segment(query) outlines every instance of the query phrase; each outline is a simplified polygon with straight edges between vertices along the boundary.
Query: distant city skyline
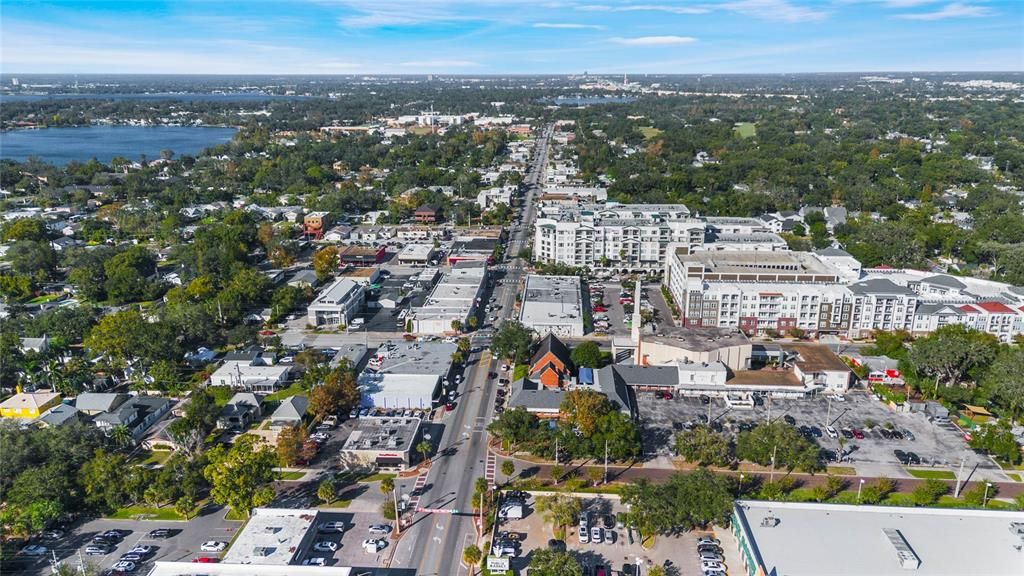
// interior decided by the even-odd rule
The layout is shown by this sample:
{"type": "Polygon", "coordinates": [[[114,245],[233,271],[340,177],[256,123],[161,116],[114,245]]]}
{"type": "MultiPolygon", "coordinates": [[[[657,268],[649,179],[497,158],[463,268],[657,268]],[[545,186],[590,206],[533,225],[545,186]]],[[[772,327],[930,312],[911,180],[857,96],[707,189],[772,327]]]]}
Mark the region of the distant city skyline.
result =
{"type": "Polygon", "coordinates": [[[759,73],[924,71],[1019,71],[1024,69],[1024,0],[853,0],[601,1],[562,2],[546,0],[314,0],[229,2],[173,1],[49,1],[4,0],[0,32],[0,70],[5,74],[34,73],[313,74],[484,74],[759,73]]]}

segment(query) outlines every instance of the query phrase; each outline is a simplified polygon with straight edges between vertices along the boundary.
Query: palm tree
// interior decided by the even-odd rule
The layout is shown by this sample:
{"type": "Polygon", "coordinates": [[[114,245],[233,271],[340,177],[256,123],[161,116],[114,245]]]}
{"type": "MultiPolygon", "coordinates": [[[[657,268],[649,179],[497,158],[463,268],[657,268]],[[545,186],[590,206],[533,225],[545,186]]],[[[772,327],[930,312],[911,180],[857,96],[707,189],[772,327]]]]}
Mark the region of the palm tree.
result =
{"type": "Polygon", "coordinates": [[[389,477],[384,477],[380,482],[379,489],[384,495],[388,495],[392,493],[395,489],[395,483],[393,478],[389,477]]]}
{"type": "Polygon", "coordinates": [[[416,446],[416,451],[422,455],[424,462],[429,462],[428,456],[432,450],[432,444],[426,440],[421,440],[416,446]]]}
{"type": "Polygon", "coordinates": [[[121,424],[116,426],[109,431],[109,438],[118,446],[125,447],[133,443],[134,439],[129,429],[125,425],[121,424]]]}

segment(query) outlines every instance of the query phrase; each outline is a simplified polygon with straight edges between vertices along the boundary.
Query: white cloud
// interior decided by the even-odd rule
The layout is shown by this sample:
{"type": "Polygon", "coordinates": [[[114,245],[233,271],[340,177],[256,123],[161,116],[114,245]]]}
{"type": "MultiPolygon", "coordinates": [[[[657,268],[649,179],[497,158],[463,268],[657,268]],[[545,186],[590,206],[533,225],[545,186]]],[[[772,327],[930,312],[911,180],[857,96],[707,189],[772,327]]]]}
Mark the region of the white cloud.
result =
{"type": "Polygon", "coordinates": [[[936,11],[928,12],[899,14],[897,18],[913,20],[931,21],[954,18],[968,18],[988,16],[992,12],[989,8],[976,5],[954,2],[936,11]]]}
{"type": "Polygon", "coordinates": [[[691,44],[697,41],[696,38],[684,36],[666,35],[661,36],[648,36],[628,38],[617,37],[609,39],[614,43],[627,46],[667,46],[691,44]]]}
{"type": "Polygon", "coordinates": [[[710,8],[697,6],[677,6],[657,4],[649,4],[647,5],[631,5],[618,7],[613,10],[618,11],[652,11],[676,14],[704,14],[710,12],[710,8]]]}
{"type": "Polygon", "coordinates": [[[793,23],[823,20],[829,16],[828,12],[794,4],[788,0],[740,0],[721,4],[725,9],[745,15],[765,20],[793,23]]]}
{"type": "Polygon", "coordinates": [[[606,28],[605,26],[573,23],[552,23],[542,22],[533,24],[533,28],[546,29],[583,29],[602,30],[606,28]]]}

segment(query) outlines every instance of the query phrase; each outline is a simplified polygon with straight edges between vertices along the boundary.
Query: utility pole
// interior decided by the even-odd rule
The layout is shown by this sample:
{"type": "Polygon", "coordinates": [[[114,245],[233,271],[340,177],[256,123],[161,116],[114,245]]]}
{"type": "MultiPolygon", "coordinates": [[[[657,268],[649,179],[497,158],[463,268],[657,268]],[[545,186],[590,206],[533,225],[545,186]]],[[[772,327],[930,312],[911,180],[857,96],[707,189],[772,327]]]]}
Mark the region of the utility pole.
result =
{"type": "Polygon", "coordinates": [[[985,485],[985,489],[983,499],[983,508],[987,507],[987,502],[989,490],[992,486],[991,482],[986,482],[985,485]]]}
{"type": "Polygon", "coordinates": [[[777,444],[773,446],[773,451],[771,459],[771,463],[770,482],[774,482],[774,477],[775,467],[777,448],[777,444]]]}
{"type": "Polygon", "coordinates": [[[608,481],[608,441],[606,438],[605,445],[604,468],[604,477],[603,482],[605,485],[608,481]]]}
{"type": "Polygon", "coordinates": [[[768,408],[766,424],[771,424],[772,397],[771,394],[768,397],[768,408]]]}
{"type": "Polygon", "coordinates": [[[399,536],[401,535],[402,525],[402,521],[398,505],[399,498],[398,495],[398,487],[397,482],[393,490],[393,494],[396,517],[396,535],[399,536]]]}
{"type": "Polygon", "coordinates": [[[559,465],[559,440],[557,436],[556,437],[555,448],[554,459],[555,465],[559,465]]]}
{"type": "Polygon", "coordinates": [[[963,471],[966,457],[964,456],[961,461],[958,473],[957,474],[957,480],[956,484],[954,497],[959,498],[961,488],[962,478],[963,471]]]}
{"type": "Polygon", "coordinates": [[[831,406],[832,398],[831,394],[828,398],[827,411],[826,426],[830,426],[831,424],[831,406]]]}

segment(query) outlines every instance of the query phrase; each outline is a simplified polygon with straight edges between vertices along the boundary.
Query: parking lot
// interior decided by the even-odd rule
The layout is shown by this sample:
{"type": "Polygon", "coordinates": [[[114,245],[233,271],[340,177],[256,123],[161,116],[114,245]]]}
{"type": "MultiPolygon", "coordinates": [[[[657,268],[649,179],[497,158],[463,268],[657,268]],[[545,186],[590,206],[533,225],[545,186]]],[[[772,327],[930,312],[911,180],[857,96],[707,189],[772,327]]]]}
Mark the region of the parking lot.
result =
{"type": "MultiPolygon", "coordinates": [[[[610,543],[604,536],[604,529],[600,543],[581,543],[576,525],[568,528],[565,543],[566,549],[574,554],[584,567],[584,574],[595,575],[597,566],[610,567],[618,574],[620,570],[629,573],[639,558],[643,566],[641,574],[646,574],[651,566],[659,565],[676,568],[668,574],[700,574],[700,564],[695,547],[696,538],[703,533],[692,532],[670,537],[658,536],[652,549],[646,550],[640,546],[638,534],[622,527],[618,516],[626,511],[617,498],[597,498],[584,499],[582,508],[588,515],[590,527],[605,526],[606,522],[611,526],[612,537],[610,543]]],[[[535,511],[531,497],[522,519],[502,521],[496,530],[512,532],[521,542],[517,557],[511,559],[511,568],[520,573],[528,565],[534,550],[546,548],[553,537],[550,524],[546,522],[542,514],[535,511]]]]}
{"type": "MultiPolygon", "coordinates": [[[[631,327],[627,325],[624,305],[619,303],[622,290],[622,283],[612,280],[595,280],[588,283],[586,287],[601,287],[600,292],[604,298],[590,298],[591,308],[601,302],[607,310],[603,312],[593,311],[594,316],[606,315],[609,326],[608,335],[626,335],[630,333],[631,327]]],[[[666,323],[672,326],[672,316],[661,292],[658,284],[652,282],[642,285],[642,297],[648,300],[650,308],[655,314],[656,323],[666,323]]],[[[630,291],[629,296],[631,300],[635,294],[630,291]]],[[[594,330],[600,330],[596,326],[594,330]]]]}
{"type": "Polygon", "coordinates": [[[923,413],[896,413],[870,395],[862,393],[846,394],[844,402],[832,401],[830,406],[827,398],[765,400],[764,404],[750,409],[730,409],[721,398],[712,398],[706,406],[699,398],[677,396],[670,400],[656,398],[653,393],[640,393],[637,398],[644,430],[644,447],[647,454],[669,455],[675,431],[688,424],[700,424],[708,416],[716,429],[738,431],[740,423],[752,424],[766,421],[770,409],[772,421],[783,419],[797,426],[816,427],[822,434],[814,439],[824,448],[839,455],[840,441],[825,434],[825,422],[829,423],[841,434],[845,428],[852,435],[854,428],[863,435],[863,439],[852,437],[843,439],[844,463],[891,475],[905,475],[894,451],[913,452],[920,458],[920,467],[959,467],[961,459],[965,459],[965,469],[995,469],[994,464],[986,457],[971,450],[957,428],[947,422],[930,422],[923,413]],[[882,429],[895,429],[905,435],[902,439],[883,437],[882,429]]]}
{"type": "MultiPolygon", "coordinates": [[[[100,570],[110,569],[125,553],[136,546],[143,545],[152,547],[153,551],[137,564],[136,573],[145,574],[156,560],[175,561],[189,561],[197,557],[221,555],[213,552],[201,552],[200,547],[203,542],[212,541],[229,542],[242,523],[224,520],[224,509],[219,509],[200,516],[189,522],[163,522],[159,521],[98,519],[73,527],[61,540],[40,542],[55,553],[57,561],[78,567],[83,561],[86,566],[94,566],[100,570]],[[113,552],[102,556],[89,556],[85,554],[85,548],[93,537],[108,530],[117,530],[121,535],[113,552]],[[161,528],[169,529],[171,535],[167,538],[153,538],[149,536],[150,531],[161,528]]],[[[32,575],[47,575],[51,573],[50,563],[52,556],[48,554],[34,559],[21,573],[32,575]]]]}
{"type": "Polygon", "coordinates": [[[318,518],[318,523],[331,522],[342,522],[345,530],[341,533],[318,533],[314,541],[314,545],[318,542],[330,542],[338,546],[334,552],[310,550],[302,558],[323,558],[326,566],[345,566],[368,567],[381,566],[385,558],[389,555],[391,543],[390,535],[370,534],[369,529],[371,525],[390,524],[379,513],[363,512],[358,513],[342,512],[321,512],[318,518]],[[368,539],[383,540],[387,545],[378,552],[368,552],[363,546],[363,542],[368,539]]]}

